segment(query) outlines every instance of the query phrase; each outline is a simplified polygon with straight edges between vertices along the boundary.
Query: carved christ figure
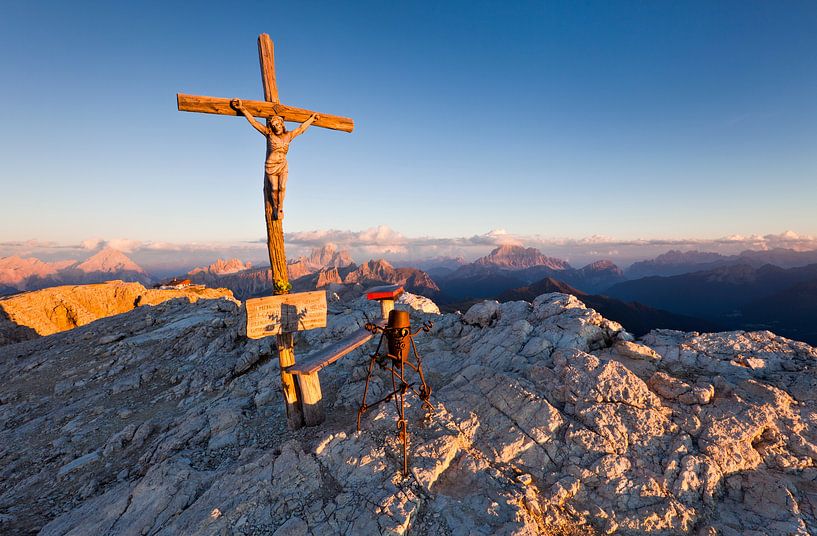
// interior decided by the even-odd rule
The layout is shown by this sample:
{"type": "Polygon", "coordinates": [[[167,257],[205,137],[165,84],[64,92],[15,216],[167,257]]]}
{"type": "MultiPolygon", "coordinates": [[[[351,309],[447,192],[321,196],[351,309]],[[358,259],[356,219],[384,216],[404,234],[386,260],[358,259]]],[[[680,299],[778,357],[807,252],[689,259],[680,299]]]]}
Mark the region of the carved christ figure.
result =
{"type": "Polygon", "coordinates": [[[276,116],[267,119],[265,126],[259,123],[245,107],[239,99],[234,99],[230,102],[232,107],[243,115],[255,129],[265,136],[267,140],[267,150],[265,166],[265,184],[264,189],[265,201],[272,205],[272,218],[278,220],[283,218],[283,204],[288,173],[288,166],[286,157],[290,142],[296,137],[302,134],[321,116],[314,114],[292,131],[287,131],[282,117],[276,116]]]}

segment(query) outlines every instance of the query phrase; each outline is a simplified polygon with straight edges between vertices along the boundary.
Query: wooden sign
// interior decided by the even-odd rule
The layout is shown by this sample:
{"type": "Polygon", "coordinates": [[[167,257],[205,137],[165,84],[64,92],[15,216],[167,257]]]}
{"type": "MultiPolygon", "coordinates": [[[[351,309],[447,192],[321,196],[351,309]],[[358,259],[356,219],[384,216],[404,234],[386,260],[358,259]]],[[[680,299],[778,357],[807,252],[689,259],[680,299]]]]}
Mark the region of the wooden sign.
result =
{"type": "Polygon", "coordinates": [[[286,294],[246,300],[247,320],[247,337],[255,339],[286,333],[326,327],[327,308],[326,295],[325,291],[320,291],[286,294]]]}

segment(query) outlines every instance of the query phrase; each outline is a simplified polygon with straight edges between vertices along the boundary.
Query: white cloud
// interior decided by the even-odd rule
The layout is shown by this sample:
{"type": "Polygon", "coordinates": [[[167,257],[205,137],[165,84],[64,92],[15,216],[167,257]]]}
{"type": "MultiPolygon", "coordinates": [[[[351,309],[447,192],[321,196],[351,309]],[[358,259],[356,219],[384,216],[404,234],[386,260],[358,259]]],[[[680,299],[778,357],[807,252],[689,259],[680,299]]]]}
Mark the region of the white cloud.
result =
{"type": "Polygon", "coordinates": [[[132,240],[123,238],[118,238],[107,241],[106,246],[126,253],[131,253],[140,249],[144,248],[144,243],[140,241],[136,240],[132,240]]]}
{"type": "Polygon", "coordinates": [[[80,242],[80,248],[87,250],[96,250],[101,248],[105,244],[105,240],[101,238],[89,238],[80,242]]]}
{"type": "MultiPolygon", "coordinates": [[[[747,249],[762,250],[781,248],[800,250],[817,250],[817,238],[788,231],[777,234],[755,235],[737,235],[708,239],[620,239],[599,235],[579,238],[549,237],[541,235],[515,235],[503,229],[495,229],[482,234],[465,237],[408,237],[385,225],[359,231],[328,229],[286,233],[287,256],[292,258],[308,254],[311,249],[332,243],[339,249],[348,250],[357,262],[384,257],[393,262],[403,263],[437,257],[462,257],[472,260],[503,244],[516,244],[540,249],[547,255],[564,259],[578,266],[601,259],[610,259],[623,266],[635,261],[654,257],[671,249],[709,251],[725,254],[735,254],[747,249]]],[[[12,255],[39,257],[44,260],[84,259],[100,248],[107,246],[124,251],[143,267],[168,273],[182,273],[193,267],[210,264],[217,258],[237,258],[257,265],[267,263],[266,239],[245,242],[181,243],[142,241],[123,238],[106,239],[91,238],[74,245],[60,245],[52,242],[31,240],[0,243],[0,257],[12,255]]]]}

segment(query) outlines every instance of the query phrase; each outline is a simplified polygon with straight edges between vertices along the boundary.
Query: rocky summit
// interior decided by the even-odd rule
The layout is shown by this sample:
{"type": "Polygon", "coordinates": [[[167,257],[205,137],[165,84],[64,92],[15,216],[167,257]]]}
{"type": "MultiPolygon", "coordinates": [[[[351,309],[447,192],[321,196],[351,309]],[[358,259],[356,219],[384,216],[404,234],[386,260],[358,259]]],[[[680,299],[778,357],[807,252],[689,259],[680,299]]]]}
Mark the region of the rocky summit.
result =
{"type": "MultiPolygon", "coordinates": [[[[362,395],[370,343],[320,372],[328,418],[322,426],[287,431],[273,339],[246,340],[242,307],[229,299],[173,300],[134,310],[67,331],[0,347],[0,471],[0,531],[4,534],[352,534],[698,534],[707,535],[814,534],[817,530],[817,399],[816,349],[766,332],[690,333],[656,330],[637,340],[572,296],[552,292],[527,301],[477,303],[463,314],[440,315],[412,309],[412,322],[434,321],[432,331],[416,338],[432,392],[433,414],[426,418],[417,400],[409,395],[410,476],[404,479],[393,404],[375,406],[363,416],[361,433],[356,431],[356,409],[362,395]]],[[[331,343],[377,315],[377,305],[361,298],[351,301],[330,300],[328,327],[297,335],[296,355],[304,356],[331,343]]],[[[370,388],[370,400],[383,396],[392,385],[380,370],[370,388]]],[[[431,312],[428,301],[405,299],[419,305],[431,312]]]]}

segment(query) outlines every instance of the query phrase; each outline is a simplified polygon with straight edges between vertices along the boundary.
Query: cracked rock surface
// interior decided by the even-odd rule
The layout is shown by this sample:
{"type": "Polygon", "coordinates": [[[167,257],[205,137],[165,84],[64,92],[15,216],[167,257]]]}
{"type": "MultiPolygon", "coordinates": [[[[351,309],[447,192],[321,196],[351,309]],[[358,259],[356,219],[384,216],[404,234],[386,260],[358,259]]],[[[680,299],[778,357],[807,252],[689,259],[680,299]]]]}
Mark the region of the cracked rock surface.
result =
{"type": "MultiPolygon", "coordinates": [[[[431,319],[435,327],[416,338],[435,408],[429,417],[414,396],[407,396],[411,476],[404,478],[393,403],[370,407],[356,432],[356,410],[362,395],[371,343],[320,371],[328,421],[318,427],[287,431],[273,339],[250,341],[243,336],[243,308],[231,300],[173,300],[103,319],[69,331],[0,347],[0,370],[6,380],[0,387],[0,533],[9,534],[393,534],[817,534],[817,403],[814,348],[767,332],[702,334],[657,330],[638,340],[570,295],[547,294],[529,302],[479,302],[463,315],[412,311],[413,326],[431,319]]],[[[327,328],[296,335],[296,359],[343,337],[380,313],[376,302],[331,300],[327,328]]],[[[387,372],[376,370],[368,400],[377,400],[392,388],[387,372]]],[[[398,308],[421,304],[408,299],[398,308]]]]}

